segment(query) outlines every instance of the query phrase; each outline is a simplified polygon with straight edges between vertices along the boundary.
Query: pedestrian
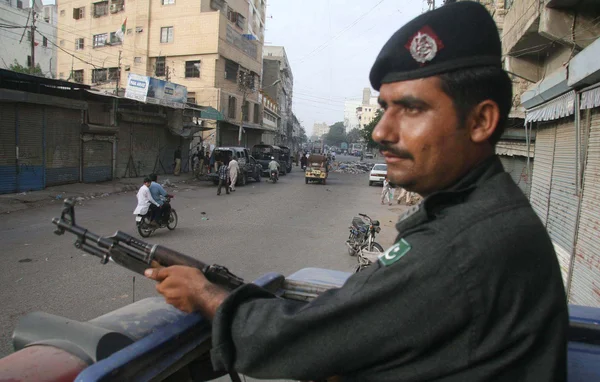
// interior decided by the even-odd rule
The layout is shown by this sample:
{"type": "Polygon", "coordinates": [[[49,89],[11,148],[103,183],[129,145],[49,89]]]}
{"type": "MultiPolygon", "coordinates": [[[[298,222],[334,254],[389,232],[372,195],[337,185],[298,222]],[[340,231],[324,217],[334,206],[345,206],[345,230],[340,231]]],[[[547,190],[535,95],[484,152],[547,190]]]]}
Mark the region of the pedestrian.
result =
{"type": "Polygon", "coordinates": [[[380,145],[390,181],[426,199],[398,218],[396,242],[378,257],[378,262],[350,276],[340,288],[331,289],[306,303],[284,298],[248,282],[231,293],[208,281],[197,268],[177,267],[147,270],[147,276],[159,282],[156,289],[165,296],[167,302],[186,312],[198,311],[212,323],[212,362],[215,369],[235,370],[249,376],[264,379],[318,380],[337,375],[341,380],[370,381],[566,382],[568,313],[566,296],[558,260],[547,231],[525,196],[503,167],[494,149],[506,126],[512,103],[512,82],[503,66],[503,54],[497,26],[484,6],[471,0],[447,4],[420,15],[395,32],[377,56],[370,73],[370,84],[377,92],[384,113],[372,133],[373,140],[380,145]]]}
{"type": "Polygon", "coordinates": [[[393,200],[393,189],[390,182],[389,181],[388,176],[386,176],[383,182],[383,186],[381,196],[381,203],[382,205],[387,203],[391,206],[392,205],[391,201],[393,200]]]}
{"type": "Polygon", "coordinates": [[[228,164],[230,183],[231,181],[230,187],[230,191],[235,191],[235,186],[237,181],[239,169],[239,164],[237,160],[234,157],[230,156],[229,164],[228,164]]]}
{"type": "Polygon", "coordinates": [[[226,191],[226,194],[230,194],[229,185],[228,180],[229,182],[229,172],[228,167],[225,163],[220,160],[216,161],[218,168],[218,174],[219,180],[218,184],[217,195],[221,195],[221,189],[224,187],[226,191]]]}
{"type": "Polygon", "coordinates": [[[181,146],[180,146],[175,150],[174,157],[174,163],[175,161],[174,170],[174,175],[178,176],[180,175],[181,167],[181,159],[182,155],[181,150],[181,146]]]}

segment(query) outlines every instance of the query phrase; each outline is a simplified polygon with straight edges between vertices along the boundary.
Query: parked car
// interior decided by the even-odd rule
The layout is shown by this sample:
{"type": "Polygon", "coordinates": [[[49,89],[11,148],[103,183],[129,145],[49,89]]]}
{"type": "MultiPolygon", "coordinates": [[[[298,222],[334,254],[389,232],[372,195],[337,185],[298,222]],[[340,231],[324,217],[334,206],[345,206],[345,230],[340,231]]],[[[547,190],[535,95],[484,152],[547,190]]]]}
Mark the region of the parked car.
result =
{"type": "MultiPolygon", "coordinates": [[[[242,147],[216,147],[210,156],[216,158],[215,161],[220,160],[227,162],[230,157],[236,159],[239,165],[238,180],[237,178],[236,186],[244,186],[247,182],[249,178],[253,178],[256,181],[260,181],[260,174],[262,170],[259,163],[250,155],[249,149],[242,147]]],[[[213,167],[207,176],[214,184],[218,184],[218,175],[213,167]]]]}
{"type": "Polygon", "coordinates": [[[375,183],[383,183],[384,180],[387,175],[387,164],[375,164],[371,170],[369,176],[369,186],[371,186],[375,183]]]}
{"type": "Polygon", "coordinates": [[[364,156],[364,158],[371,159],[375,158],[374,157],[374,154],[371,152],[366,152],[364,156]]]}

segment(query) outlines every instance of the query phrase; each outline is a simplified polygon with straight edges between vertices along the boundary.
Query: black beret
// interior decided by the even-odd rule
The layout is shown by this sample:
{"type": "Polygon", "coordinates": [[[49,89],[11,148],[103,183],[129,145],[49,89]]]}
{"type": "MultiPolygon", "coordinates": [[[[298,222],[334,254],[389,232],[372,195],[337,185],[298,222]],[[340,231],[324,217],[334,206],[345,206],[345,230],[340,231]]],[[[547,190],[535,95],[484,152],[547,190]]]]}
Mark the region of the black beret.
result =
{"type": "Polygon", "coordinates": [[[502,67],[501,59],[502,55],[500,38],[497,27],[492,17],[483,5],[472,1],[464,1],[445,5],[420,15],[406,24],[391,36],[380,52],[370,72],[370,81],[373,88],[379,90],[382,84],[427,77],[459,69],[483,66],[502,67]]]}

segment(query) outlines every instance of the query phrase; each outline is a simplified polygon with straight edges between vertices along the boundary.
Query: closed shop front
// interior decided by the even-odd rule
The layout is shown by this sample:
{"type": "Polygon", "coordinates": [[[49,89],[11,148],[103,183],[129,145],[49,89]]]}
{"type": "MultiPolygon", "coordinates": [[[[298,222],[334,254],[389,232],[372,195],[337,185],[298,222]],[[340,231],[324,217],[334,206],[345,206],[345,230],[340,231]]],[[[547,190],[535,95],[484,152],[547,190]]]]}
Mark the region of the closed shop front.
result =
{"type": "Polygon", "coordinates": [[[87,134],[83,136],[83,182],[89,183],[107,181],[112,179],[112,158],[114,137],[104,136],[96,136],[87,134]]]}
{"type": "MultiPolygon", "coordinates": [[[[528,196],[530,191],[530,183],[529,178],[531,174],[531,171],[528,172],[527,167],[528,162],[526,157],[515,155],[511,156],[507,156],[501,155],[499,157],[501,161],[506,172],[509,173],[514,182],[516,183],[526,196],[528,196]]],[[[530,167],[533,163],[532,157],[530,160],[530,167]]]]}
{"type": "Polygon", "coordinates": [[[13,193],[17,191],[16,178],[16,123],[15,118],[16,104],[10,103],[0,103],[0,194],[9,193],[13,193]]]}
{"type": "Polygon", "coordinates": [[[554,157],[554,147],[556,132],[556,124],[547,124],[539,126],[536,134],[535,155],[535,162],[533,168],[532,185],[530,195],[530,201],[533,208],[542,221],[545,226],[547,224],[547,220],[549,204],[551,180],[552,180],[552,169],[554,157]]]}
{"type": "Polygon", "coordinates": [[[229,123],[222,121],[219,124],[218,141],[217,146],[238,146],[239,127],[229,123]]]}
{"type": "Polygon", "coordinates": [[[44,189],[44,111],[42,106],[31,104],[23,104],[19,103],[16,110],[17,124],[16,144],[17,148],[17,167],[16,186],[18,192],[44,189]]]}
{"type": "Polygon", "coordinates": [[[597,104],[591,104],[597,107],[591,112],[589,128],[586,132],[588,139],[583,142],[587,146],[584,170],[582,198],[579,215],[579,221],[573,268],[569,291],[569,302],[574,304],[600,307],[600,110],[597,104]]]}
{"type": "Polygon", "coordinates": [[[46,119],[46,186],[74,183],[80,181],[80,168],[81,144],[80,140],[81,130],[81,111],[77,110],[45,107],[46,119]]]}

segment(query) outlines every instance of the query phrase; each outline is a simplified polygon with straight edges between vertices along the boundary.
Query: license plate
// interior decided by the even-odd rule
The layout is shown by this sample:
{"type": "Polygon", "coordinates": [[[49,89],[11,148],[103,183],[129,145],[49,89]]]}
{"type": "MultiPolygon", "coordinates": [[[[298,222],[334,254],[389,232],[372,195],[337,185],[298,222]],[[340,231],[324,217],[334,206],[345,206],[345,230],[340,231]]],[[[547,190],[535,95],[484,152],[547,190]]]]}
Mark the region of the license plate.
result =
{"type": "Polygon", "coordinates": [[[141,222],[142,220],[142,216],[138,216],[140,215],[136,216],[136,222],[141,222]]]}

